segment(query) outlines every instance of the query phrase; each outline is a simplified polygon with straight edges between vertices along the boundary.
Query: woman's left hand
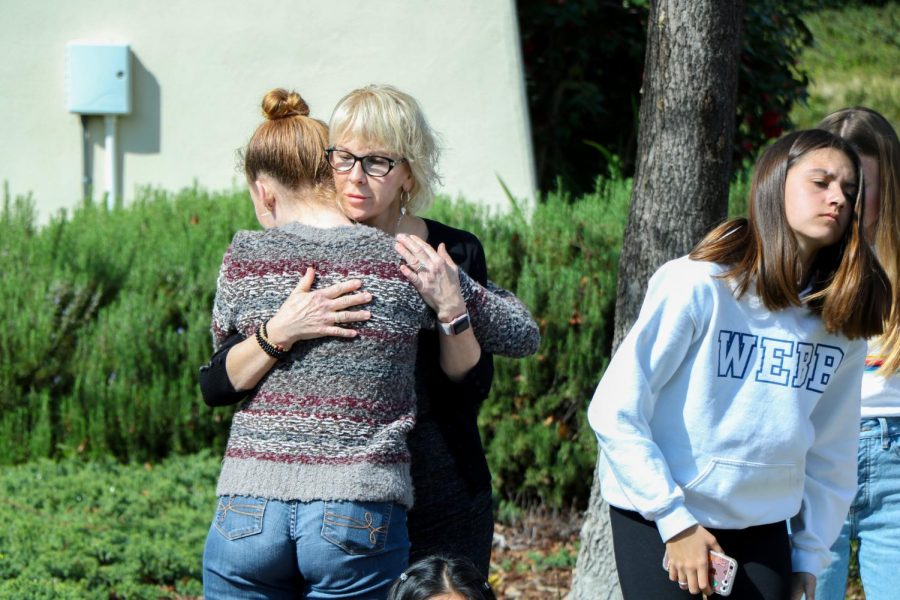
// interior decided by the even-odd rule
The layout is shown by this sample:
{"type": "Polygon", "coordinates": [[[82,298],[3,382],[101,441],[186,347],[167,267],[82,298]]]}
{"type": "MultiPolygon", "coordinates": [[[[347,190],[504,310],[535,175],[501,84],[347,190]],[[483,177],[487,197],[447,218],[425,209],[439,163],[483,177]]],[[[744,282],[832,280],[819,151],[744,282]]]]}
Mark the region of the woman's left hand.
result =
{"type": "Polygon", "coordinates": [[[816,577],[810,573],[806,572],[793,572],[792,578],[791,600],[800,600],[805,593],[806,600],[815,600],[816,581],[816,577]]]}
{"type": "Polygon", "coordinates": [[[458,268],[448,253],[444,244],[440,243],[436,251],[422,239],[414,235],[399,234],[396,238],[395,248],[407,263],[400,268],[404,275],[413,285],[425,301],[437,314],[439,320],[447,323],[467,310],[460,288],[458,268]]]}

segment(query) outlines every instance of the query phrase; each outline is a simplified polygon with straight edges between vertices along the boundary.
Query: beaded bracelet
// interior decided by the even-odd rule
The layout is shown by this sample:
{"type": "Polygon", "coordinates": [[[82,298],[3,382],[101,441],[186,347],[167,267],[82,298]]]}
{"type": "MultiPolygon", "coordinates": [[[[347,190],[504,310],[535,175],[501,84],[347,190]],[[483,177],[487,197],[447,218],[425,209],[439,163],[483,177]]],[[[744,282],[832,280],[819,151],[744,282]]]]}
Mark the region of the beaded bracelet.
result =
{"type": "Polygon", "coordinates": [[[267,327],[267,321],[261,324],[263,339],[277,350],[280,352],[288,352],[289,350],[280,345],[273,342],[270,340],[267,327]]]}
{"type": "Polygon", "coordinates": [[[289,356],[289,351],[281,346],[272,343],[268,338],[265,321],[258,328],[255,335],[257,342],[264,352],[277,360],[282,360],[289,356]]]}

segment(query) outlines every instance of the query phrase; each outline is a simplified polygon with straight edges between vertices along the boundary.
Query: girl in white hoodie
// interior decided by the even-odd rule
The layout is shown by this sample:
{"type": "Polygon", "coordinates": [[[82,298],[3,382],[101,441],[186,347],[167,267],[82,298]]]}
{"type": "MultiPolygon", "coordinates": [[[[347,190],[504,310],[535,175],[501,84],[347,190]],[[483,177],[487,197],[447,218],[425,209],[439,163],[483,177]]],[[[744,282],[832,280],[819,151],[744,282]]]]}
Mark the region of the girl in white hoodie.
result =
{"type": "Polygon", "coordinates": [[[858,156],[847,143],[826,131],[812,130],[791,133],[770,146],[757,161],[749,199],[749,218],[731,220],[716,228],[687,256],[666,263],[651,278],[640,315],[609,364],[590,405],[589,418],[602,450],[598,467],[602,495],[609,504],[617,567],[624,598],[683,598],[713,591],[709,575],[709,550],[736,558],[739,565],[733,584],[733,598],[785,599],[815,592],[815,575],[824,567],[854,492],[859,389],[868,338],[879,333],[890,308],[890,284],[861,235],[863,181],[858,156]],[[660,567],[667,553],[667,571],[660,567]]]}

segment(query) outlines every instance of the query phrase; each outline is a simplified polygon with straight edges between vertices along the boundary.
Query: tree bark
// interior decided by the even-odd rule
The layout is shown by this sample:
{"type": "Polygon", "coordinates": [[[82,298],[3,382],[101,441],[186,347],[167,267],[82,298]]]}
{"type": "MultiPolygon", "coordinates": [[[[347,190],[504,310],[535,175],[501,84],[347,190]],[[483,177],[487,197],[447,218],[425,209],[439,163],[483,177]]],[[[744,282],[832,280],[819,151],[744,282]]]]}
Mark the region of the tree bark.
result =
{"type": "MultiPolygon", "coordinates": [[[[726,216],[731,164],[743,0],[653,0],[648,21],[644,82],[640,111],[637,166],[628,220],[619,265],[613,353],[637,317],[649,278],[663,262],[688,253],[705,233],[726,216]]],[[[602,500],[596,475],[581,535],[581,544],[570,600],[621,599],[614,560],[607,505],[602,500]]]]}

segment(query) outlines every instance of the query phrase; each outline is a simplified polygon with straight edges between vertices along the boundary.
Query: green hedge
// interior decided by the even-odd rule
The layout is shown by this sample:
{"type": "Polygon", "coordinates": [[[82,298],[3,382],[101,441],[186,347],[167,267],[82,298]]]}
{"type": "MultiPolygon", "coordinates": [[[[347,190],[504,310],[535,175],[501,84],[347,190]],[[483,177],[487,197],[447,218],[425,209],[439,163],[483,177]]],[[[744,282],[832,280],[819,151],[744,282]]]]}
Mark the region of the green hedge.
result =
{"type": "Polygon", "coordinates": [[[201,403],[197,381],[197,368],[209,356],[209,316],[218,264],[235,228],[249,226],[252,213],[241,195],[209,195],[194,189],[174,196],[149,191],[130,208],[110,210],[88,203],[67,216],[62,214],[38,229],[30,202],[5,200],[0,223],[0,262],[4,275],[0,288],[0,318],[5,325],[0,334],[0,461],[13,464],[41,456],[83,455],[89,457],[114,456],[121,460],[148,460],[174,452],[191,452],[220,443],[224,436],[222,415],[215,415],[201,403]]]}
{"type": "MultiPolygon", "coordinates": [[[[147,190],[130,206],[111,209],[90,202],[39,227],[30,201],[5,199],[0,222],[0,318],[5,325],[0,331],[0,464],[20,463],[40,457],[113,457],[120,461],[153,461],[171,454],[223,450],[231,414],[227,409],[210,410],[202,403],[197,383],[198,368],[210,355],[209,320],[218,266],[235,229],[257,227],[249,198],[242,192],[215,194],[194,188],[175,194],[147,190]]],[[[541,326],[543,339],[538,356],[518,361],[498,359],[494,388],[481,413],[482,426],[499,497],[517,502],[540,501],[559,506],[567,499],[586,499],[596,446],[585,420],[585,407],[607,358],[615,292],[615,272],[631,184],[626,181],[601,181],[594,194],[575,199],[553,195],[532,209],[500,215],[461,201],[439,203],[429,215],[477,234],[485,244],[492,279],[513,290],[530,307],[541,326]]]]}

